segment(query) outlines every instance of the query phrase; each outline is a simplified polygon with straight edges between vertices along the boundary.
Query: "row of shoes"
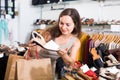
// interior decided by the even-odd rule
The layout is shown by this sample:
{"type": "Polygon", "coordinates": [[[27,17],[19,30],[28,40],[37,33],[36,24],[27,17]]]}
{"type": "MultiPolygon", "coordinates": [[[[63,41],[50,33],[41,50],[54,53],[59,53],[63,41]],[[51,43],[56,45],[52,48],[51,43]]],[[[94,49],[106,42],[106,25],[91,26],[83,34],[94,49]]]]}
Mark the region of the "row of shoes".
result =
{"type": "MultiPolygon", "coordinates": [[[[116,24],[120,24],[120,20],[116,20],[106,21],[95,21],[94,18],[87,18],[83,17],[82,19],[81,17],[81,24],[83,25],[87,25],[91,26],[96,25],[103,25],[116,24]]],[[[49,20],[41,19],[36,19],[36,21],[32,24],[37,25],[45,24],[48,25],[53,25],[57,23],[57,21],[56,20],[52,20],[48,19],[49,20]]]]}
{"type": "Polygon", "coordinates": [[[81,17],[81,23],[84,25],[91,25],[89,26],[96,25],[107,25],[116,24],[120,24],[120,20],[111,20],[107,21],[109,20],[104,21],[106,20],[102,21],[95,21],[94,18],[87,18],[83,17],[82,19],[81,17]]]}
{"type": "Polygon", "coordinates": [[[0,48],[0,53],[4,54],[2,53],[4,53],[8,55],[8,53],[12,53],[11,54],[17,53],[16,49],[12,48],[9,47],[5,45],[1,45],[0,48]]]}
{"type": "Polygon", "coordinates": [[[94,19],[92,18],[81,18],[81,24],[86,25],[90,25],[91,27],[94,23],[94,19]]]}
{"type": "Polygon", "coordinates": [[[62,75],[62,80],[98,80],[98,76],[97,75],[94,71],[94,70],[89,68],[87,65],[88,64],[82,64],[78,62],[74,62],[76,63],[74,64],[73,65],[68,67],[69,66],[66,67],[65,65],[64,68],[62,70],[63,72],[61,73],[65,73],[62,75]]]}
{"type": "Polygon", "coordinates": [[[32,24],[35,25],[39,25],[44,24],[49,25],[53,25],[57,23],[57,21],[53,20],[48,20],[40,19],[36,19],[36,21],[32,24]]]}
{"type": "Polygon", "coordinates": [[[13,42],[16,44],[8,45],[4,44],[0,44],[0,54],[5,54],[7,56],[10,54],[18,54],[22,52],[25,52],[27,50],[25,49],[26,45],[24,44],[22,44],[18,42],[13,42]]]}
{"type": "Polygon", "coordinates": [[[113,25],[117,24],[116,25],[120,24],[120,20],[111,20],[109,21],[103,21],[95,22],[94,25],[110,25],[115,24],[113,25]]]}

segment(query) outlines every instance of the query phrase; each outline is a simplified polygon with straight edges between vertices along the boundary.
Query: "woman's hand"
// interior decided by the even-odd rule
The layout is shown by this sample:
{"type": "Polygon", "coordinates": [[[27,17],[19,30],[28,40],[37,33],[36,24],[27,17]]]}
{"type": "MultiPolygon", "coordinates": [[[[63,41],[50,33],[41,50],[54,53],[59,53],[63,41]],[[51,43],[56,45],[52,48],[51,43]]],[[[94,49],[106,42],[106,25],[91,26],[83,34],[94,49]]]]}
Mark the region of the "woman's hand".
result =
{"type": "Polygon", "coordinates": [[[66,50],[59,50],[57,53],[61,56],[63,60],[66,64],[67,65],[71,65],[73,63],[73,59],[68,55],[68,49],[64,49],[66,50]]]}
{"type": "Polygon", "coordinates": [[[28,47],[36,46],[38,44],[34,43],[33,44],[33,39],[31,39],[28,43],[28,47]]]}
{"type": "Polygon", "coordinates": [[[35,53],[37,49],[37,52],[40,52],[41,48],[40,46],[33,42],[35,41],[32,39],[31,39],[28,44],[28,46],[31,50],[31,53],[35,53]]]}
{"type": "Polygon", "coordinates": [[[38,42],[40,44],[43,45],[46,43],[45,40],[38,37],[37,36],[34,40],[33,38],[29,41],[29,45],[32,46],[37,45],[38,42]]]}

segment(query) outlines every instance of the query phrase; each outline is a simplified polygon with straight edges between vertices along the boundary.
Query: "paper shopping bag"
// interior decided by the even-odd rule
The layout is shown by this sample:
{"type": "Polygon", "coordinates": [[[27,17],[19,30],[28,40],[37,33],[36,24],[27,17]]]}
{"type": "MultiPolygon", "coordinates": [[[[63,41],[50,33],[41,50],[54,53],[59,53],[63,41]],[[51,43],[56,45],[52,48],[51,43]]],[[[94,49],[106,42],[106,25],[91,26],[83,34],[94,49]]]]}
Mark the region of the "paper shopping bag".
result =
{"type": "Polygon", "coordinates": [[[52,69],[51,62],[50,58],[46,58],[42,59],[32,59],[28,60],[24,59],[19,59],[17,62],[17,80],[53,80],[53,74],[52,69]]]}
{"type": "Polygon", "coordinates": [[[16,68],[16,61],[19,59],[21,59],[25,57],[14,54],[9,54],[9,56],[6,69],[4,80],[15,80],[16,68]]]}

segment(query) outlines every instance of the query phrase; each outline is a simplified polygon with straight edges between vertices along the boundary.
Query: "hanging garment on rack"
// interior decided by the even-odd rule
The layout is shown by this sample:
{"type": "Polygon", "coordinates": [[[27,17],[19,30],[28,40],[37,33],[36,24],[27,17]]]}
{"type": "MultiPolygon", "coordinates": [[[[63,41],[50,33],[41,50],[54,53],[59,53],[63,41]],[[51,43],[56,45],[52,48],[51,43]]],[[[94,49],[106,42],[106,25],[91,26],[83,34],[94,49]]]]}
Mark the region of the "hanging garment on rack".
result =
{"type": "Polygon", "coordinates": [[[88,38],[88,42],[87,40],[85,47],[86,45],[85,50],[85,55],[83,63],[88,64],[89,62],[89,58],[88,60],[89,54],[89,50],[90,52],[89,48],[90,50],[93,46],[94,48],[94,41],[90,38],[89,40],[88,38]]]}
{"type": "Polygon", "coordinates": [[[104,43],[107,47],[109,49],[119,48],[120,46],[120,34],[119,36],[120,32],[101,32],[103,33],[99,33],[95,34],[95,32],[91,37],[95,42],[96,48],[100,43],[104,43]],[[98,43],[99,43],[99,44],[98,45],[98,43]]]}
{"type": "Polygon", "coordinates": [[[85,55],[85,49],[87,41],[90,37],[89,34],[88,34],[84,32],[83,31],[80,38],[81,44],[81,46],[78,52],[77,59],[78,60],[83,62],[85,55]]]}
{"type": "MultiPolygon", "coordinates": [[[[94,44],[99,46],[95,46],[95,47],[99,54],[102,58],[104,61],[103,57],[104,59],[104,56],[107,56],[109,52],[108,51],[108,50],[120,48],[120,39],[119,32],[104,32],[101,34],[102,33],[94,34],[93,34],[91,38],[95,41],[94,44]],[[99,40],[99,44],[97,44],[98,42],[99,40]],[[107,50],[107,52],[105,51],[103,50],[107,50]],[[101,54],[103,55],[100,55],[101,54]]],[[[118,55],[117,54],[117,56],[118,56],[118,55]]],[[[117,57],[116,56],[116,58],[117,58],[117,57]]]]}
{"type": "Polygon", "coordinates": [[[0,45],[2,41],[2,33],[4,32],[5,39],[7,40],[9,35],[9,32],[7,23],[6,19],[1,19],[0,22],[0,45]]]}

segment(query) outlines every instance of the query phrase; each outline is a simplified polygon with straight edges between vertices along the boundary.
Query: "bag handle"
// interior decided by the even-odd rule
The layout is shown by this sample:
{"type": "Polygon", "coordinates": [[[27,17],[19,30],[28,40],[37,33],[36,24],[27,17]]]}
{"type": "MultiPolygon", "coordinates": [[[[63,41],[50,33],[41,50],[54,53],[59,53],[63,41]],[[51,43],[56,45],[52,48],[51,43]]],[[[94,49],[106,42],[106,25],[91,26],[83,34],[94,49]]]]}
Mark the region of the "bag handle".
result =
{"type": "MultiPolygon", "coordinates": [[[[28,48],[26,58],[28,60],[30,59],[30,55],[31,51],[30,53],[30,48],[28,48]]],[[[35,50],[36,55],[36,59],[39,59],[38,51],[37,50],[37,45],[36,48],[36,52],[35,50]]]]}

